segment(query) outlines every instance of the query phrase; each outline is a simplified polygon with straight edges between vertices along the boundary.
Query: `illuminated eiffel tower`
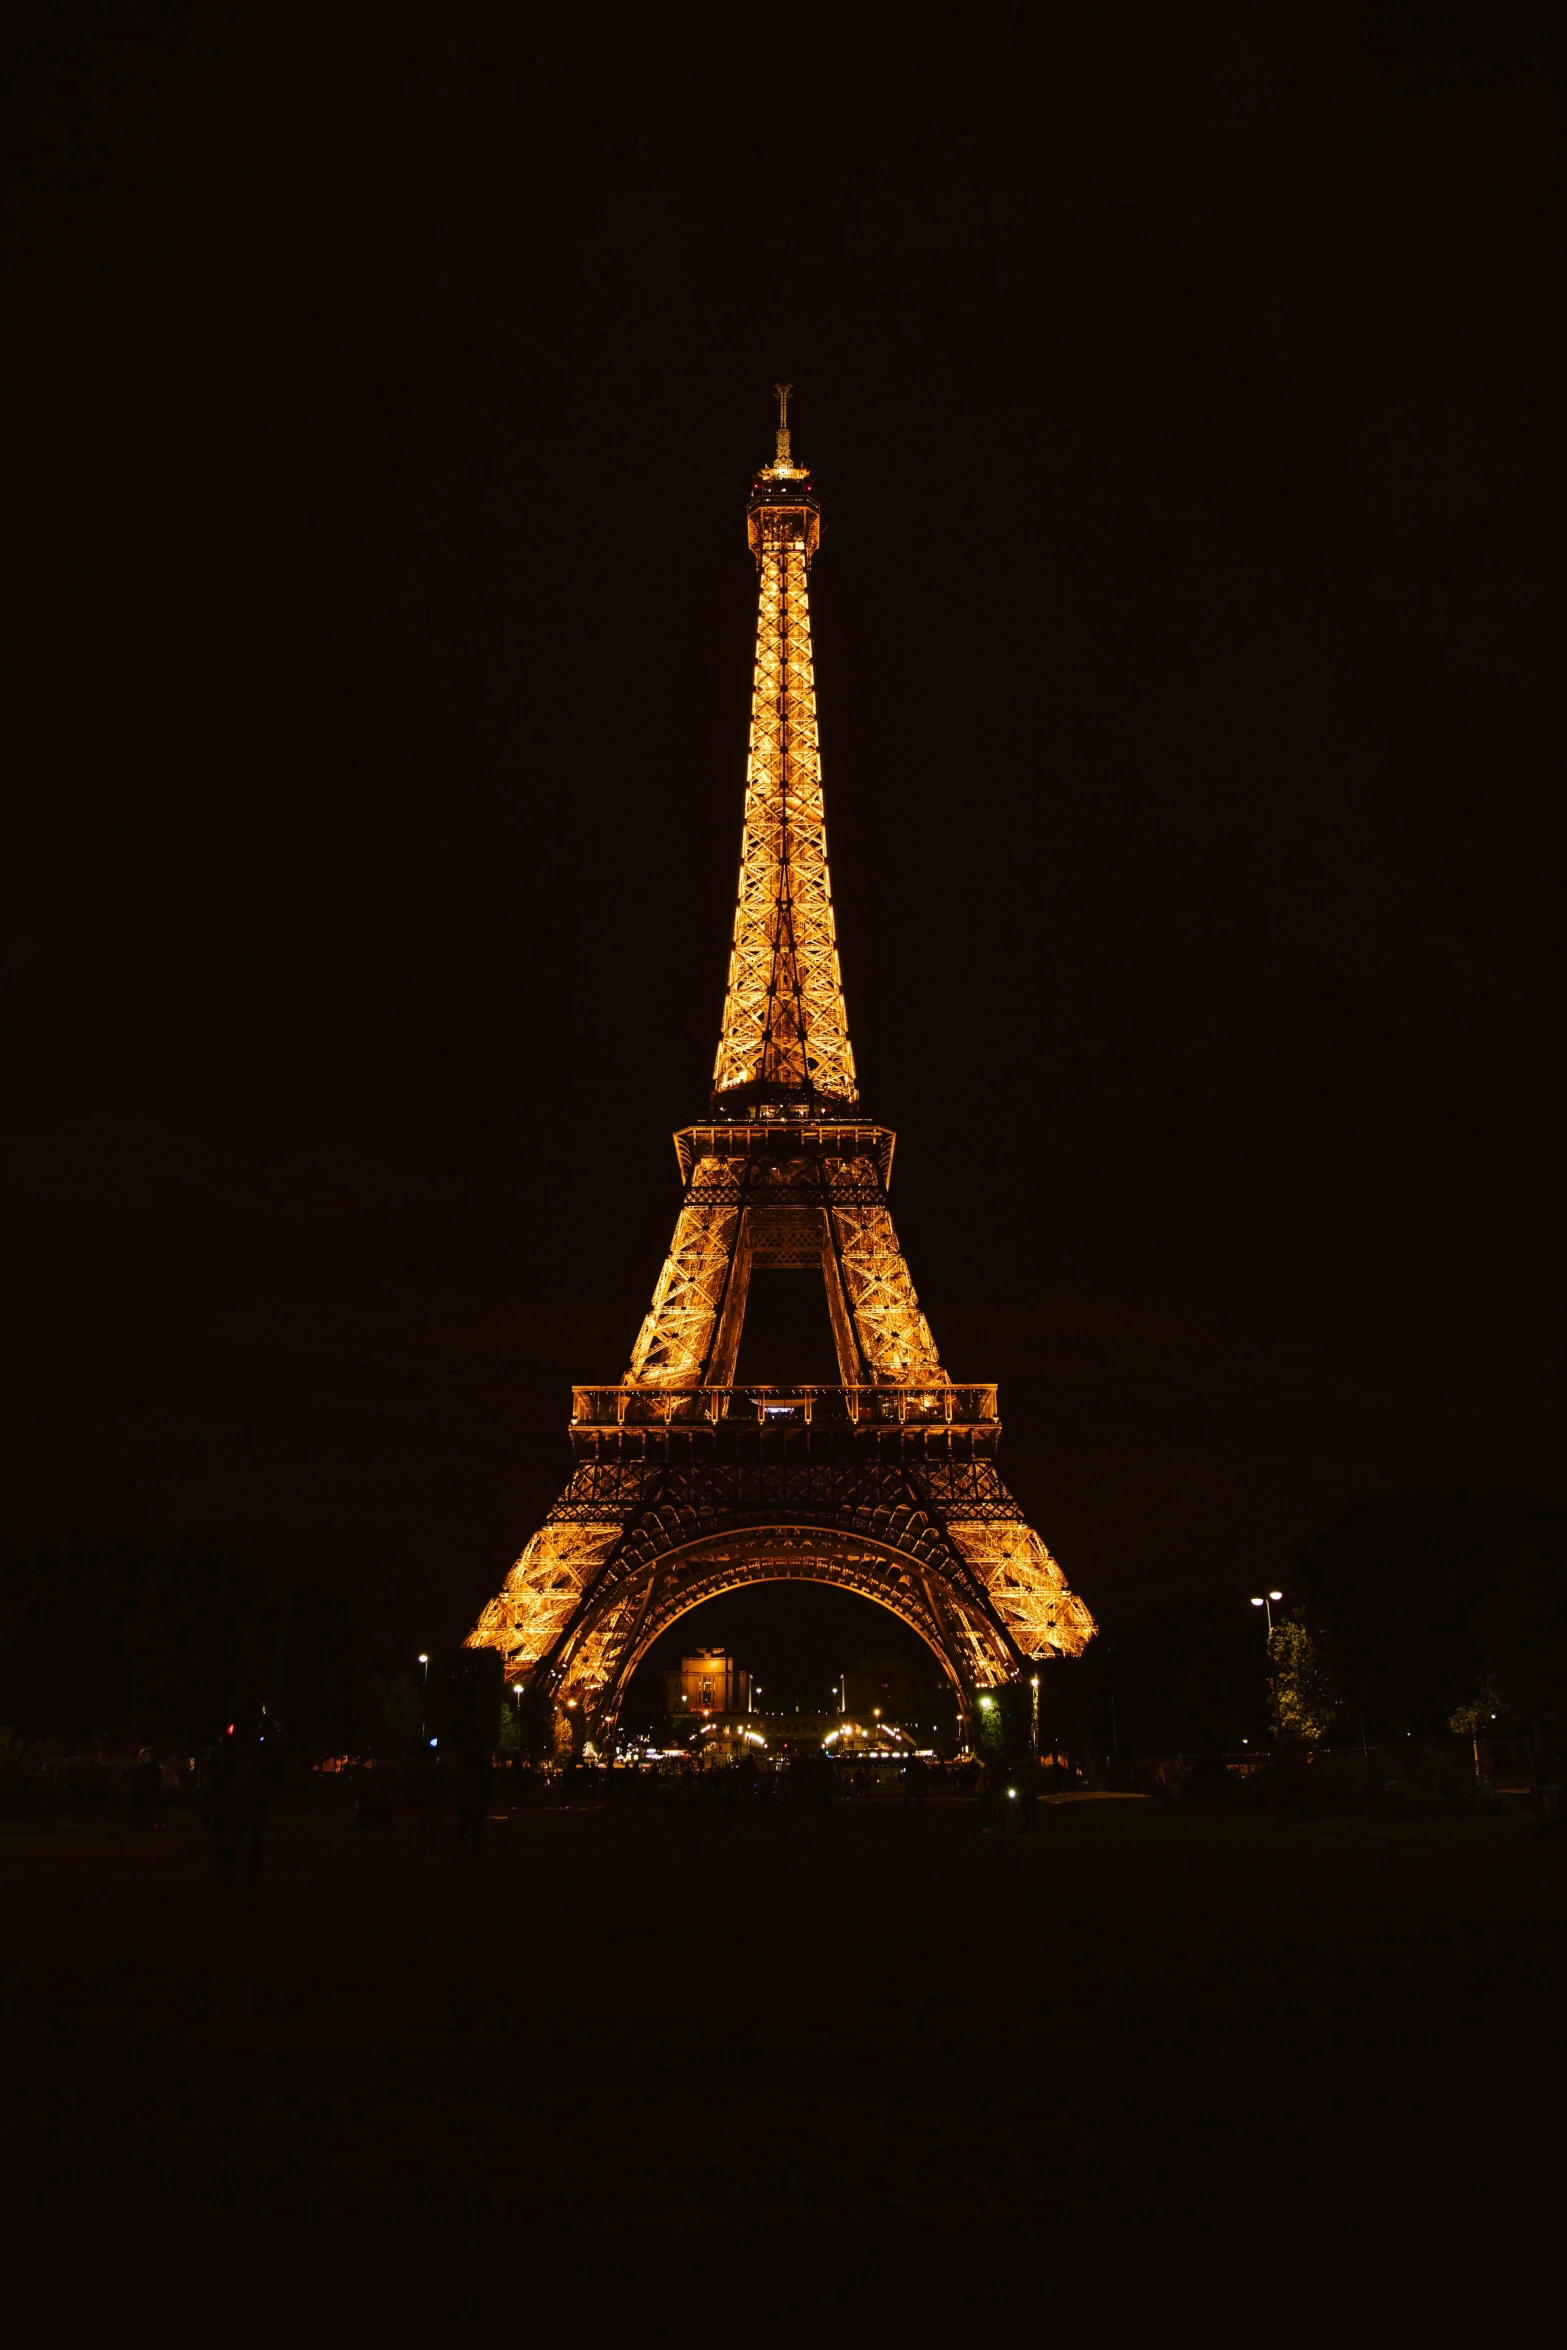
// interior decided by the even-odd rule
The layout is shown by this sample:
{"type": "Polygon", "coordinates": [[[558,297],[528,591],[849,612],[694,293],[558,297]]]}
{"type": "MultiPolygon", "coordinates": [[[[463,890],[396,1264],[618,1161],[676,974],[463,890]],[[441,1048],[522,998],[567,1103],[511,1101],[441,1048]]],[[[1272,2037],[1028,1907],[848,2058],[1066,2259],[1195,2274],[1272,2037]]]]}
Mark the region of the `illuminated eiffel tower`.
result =
{"type": "Polygon", "coordinates": [[[499,1648],[507,1679],[541,1685],[581,1734],[610,1731],[635,1665],[678,1618],[705,1598],[760,1580],[809,1580],[837,1585],[884,1605],[925,1639],[949,1675],[966,1718],[977,1693],[1018,1676],[1029,1660],[1081,1650],[1096,1627],[997,1473],[999,1424],[994,1384],[953,1382],[942,1366],[891,1223],[887,1192],[895,1136],[860,1109],[841,981],[828,869],[807,581],[821,526],[810,471],[793,463],[784,385],[775,460],[755,476],[746,511],[760,583],[742,854],[726,997],[707,1120],[674,1136],[684,1193],[668,1256],[621,1382],[573,1389],[571,1480],[470,1635],[469,1646],[499,1648]],[[752,1275],[776,1267],[820,1269],[839,1371],[834,1385],[734,1383],[752,1275]]]}

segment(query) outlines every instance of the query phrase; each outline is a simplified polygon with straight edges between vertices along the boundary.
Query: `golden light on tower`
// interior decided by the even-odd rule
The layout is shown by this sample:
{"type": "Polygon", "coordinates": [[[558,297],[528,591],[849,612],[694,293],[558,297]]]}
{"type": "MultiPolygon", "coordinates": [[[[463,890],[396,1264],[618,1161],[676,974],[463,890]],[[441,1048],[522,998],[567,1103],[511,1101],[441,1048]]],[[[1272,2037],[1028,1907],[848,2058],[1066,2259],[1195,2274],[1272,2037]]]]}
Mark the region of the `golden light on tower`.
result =
{"type": "Polygon", "coordinates": [[[777,458],[758,475],[748,507],[748,534],[760,577],[741,863],[727,989],[713,1083],[720,1096],[758,1083],[787,1090],[809,1090],[849,1104],[857,1098],[837,949],[828,862],[807,575],[821,530],[809,471],[791,464],[786,385],[781,384],[777,458]]]}
{"type": "Polygon", "coordinates": [[[573,1390],[573,1478],[469,1638],[501,1650],[508,1678],[538,1677],[594,1736],[611,1727],[630,1673],[658,1636],[701,1600],[752,1581],[809,1578],[857,1591],[887,1607],[929,1642],[967,1710],[977,1692],[1019,1677],[1027,1660],[1080,1652],[1096,1627],[996,1471],[1000,1427],[993,1384],[955,1384],[943,1367],[902,1254],[886,1200],[895,1136],[861,1111],[840,972],[829,874],[807,578],[820,538],[820,509],[808,467],[795,464],[783,382],[774,460],[753,478],[746,523],[760,581],[739,885],[709,1116],[675,1136],[684,1193],[673,1240],[622,1382],[573,1390]],[[820,1270],[840,1373],[836,1385],[733,1384],[752,1273],[775,1266],[820,1270]]]}

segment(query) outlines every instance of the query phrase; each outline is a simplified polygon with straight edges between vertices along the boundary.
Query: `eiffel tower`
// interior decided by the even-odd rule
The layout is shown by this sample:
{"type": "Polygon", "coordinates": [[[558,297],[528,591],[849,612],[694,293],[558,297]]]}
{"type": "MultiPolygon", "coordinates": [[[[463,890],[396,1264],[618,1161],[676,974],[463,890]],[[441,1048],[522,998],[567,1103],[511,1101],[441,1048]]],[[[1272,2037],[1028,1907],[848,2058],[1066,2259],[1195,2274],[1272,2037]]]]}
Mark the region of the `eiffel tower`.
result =
{"type": "Polygon", "coordinates": [[[529,1681],[554,1699],[560,1731],[605,1740],[638,1662],[667,1629],[699,1602],[742,1585],[780,1579],[829,1583],[879,1602],[925,1639],[950,1678],[966,1720],[979,1693],[1021,1675],[1028,1661],[1081,1652],[1096,1626],[999,1476],[996,1386],[954,1382],[941,1364],[894,1231],[887,1198],[895,1135],[859,1107],[830,893],[807,582],[821,527],[810,470],[792,461],[786,385],[781,385],[775,460],[755,475],[746,510],[760,584],[742,850],[727,990],[707,1118],[674,1136],[684,1194],[671,1245],[622,1381],[573,1389],[571,1479],[470,1634],[469,1646],[498,1648],[508,1682],[529,1681]],[[735,1384],[737,1359],[753,1274],[776,1267],[820,1270],[839,1374],[836,1384],[735,1384]]]}

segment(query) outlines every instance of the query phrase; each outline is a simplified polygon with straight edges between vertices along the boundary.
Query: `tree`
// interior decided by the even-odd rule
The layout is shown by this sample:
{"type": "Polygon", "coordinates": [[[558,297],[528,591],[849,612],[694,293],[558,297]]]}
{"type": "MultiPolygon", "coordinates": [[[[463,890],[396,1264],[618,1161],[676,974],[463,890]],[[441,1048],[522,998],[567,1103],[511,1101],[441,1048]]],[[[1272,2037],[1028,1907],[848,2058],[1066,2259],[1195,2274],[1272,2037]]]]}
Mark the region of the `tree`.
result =
{"type": "Polygon", "coordinates": [[[1330,1678],[1305,1623],[1294,1615],[1278,1621],[1269,1640],[1270,1714],[1275,1735],[1282,1740],[1315,1743],[1325,1735],[1341,1709],[1330,1678]]]}
{"type": "Polygon", "coordinates": [[[1505,1709],[1504,1701],[1500,1699],[1488,1676],[1478,1695],[1455,1708],[1449,1718],[1448,1727],[1453,1733],[1470,1737],[1477,1774],[1480,1769],[1479,1735],[1490,1727],[1505,1709]]]}
{"type": "Polygon", "coordinates": [[[1480,1657],[1487,1669],[1485,1686],[1495,1711],[1506,1710],[1558,1732],[1567,1727],[1567,1556],[1550,1555],[1531,1547],[1492,1579],[1477,1610],[1477,1638],[1480,1657]]]}
{"type": "Polygon", "coordinates": [[[365,1691],[367,1635],[357,1609],[338,1594],[320,1587],[297,1585],[290,1594],[281,1668],[280,1716],[289,1747],[294,1753],[351,1751],[358,1743],[365,1691]]]}
{"type": "Polygon", "coordinates": [[[377,1753],[387,1757],[410,1754],[417,1746],[423,1710],[423,1693],[420,1682],[410,1674],[387,1676],[376,1674],[371,1677],[369,1719],[370,1742],[377,1753]]]}
{"type": "Polygon", "coordinates": [[[136,1727],[142,1735],[176,1739],[194,1749],[214,1736],[224,1718],[240,1705],[278,1707],[285,1606],[279,1589],[237,1554],[183,1539],[160,1547],[148,1556],[125,1634],[134,1678],[136,1727]]]}
{"type": "Polygon", "coordinates": [[[278,1589],[241,1556],[187,1538],[73,1538],[7,1554],[0,1562],[0,1719],[34,1736],[87,1737],[102,1733],[175,1740],[195,1750],[242,1701],[276,1703],[283,1609],[278,1589]]]}
{"type": "Polygon", "coordinates": [[[1305,1624],[1346,1710],[1365,1724],[1371,1737],[1438,1737],[1490,1670],[1510,1704],[1519,1709],[1522,1686],[1540,1679],[1528,1660],[1554,1619],[1567,1546],[1567,1514],[1524,1493],[1480,1492],[1377,1495],[1308,1545],[1301,1562],[1305,1624]],[[1507,1684],[1509,1672],[1520,1682],[1519,1695],[1507,1684]]]}
{"type": "Polygon", "coordinates": [[[1258,1626],[1245,1604],[1162,1603],[1140,1621],[1114,1630],[1112,1638],[1120,1749],[1126,1753],[1161,1754],[1239,1748],[1244,1738],[1259,1739],[1265,1727],[1258,1669],[1258,1626]]]}

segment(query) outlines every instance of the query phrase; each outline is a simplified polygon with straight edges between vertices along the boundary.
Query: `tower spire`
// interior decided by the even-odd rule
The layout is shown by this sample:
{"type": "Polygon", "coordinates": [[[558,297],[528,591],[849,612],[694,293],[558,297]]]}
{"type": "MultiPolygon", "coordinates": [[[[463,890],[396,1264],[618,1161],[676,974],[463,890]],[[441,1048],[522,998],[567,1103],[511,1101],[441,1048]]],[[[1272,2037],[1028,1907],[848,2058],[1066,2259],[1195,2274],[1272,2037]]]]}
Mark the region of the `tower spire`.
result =
{"type": "Polygon", "coordinates": [[[820,1096],[845,1105],[858,1099],[839,967],[827,856],[807,575],[820,535],[819,506],[808,469],[792,462],[786,404],[793,385],[778,383],[777,461],[756,474],[747,508],[749,539],[759,570],[759,598],[741,863],[726,999],[713,1082],[716,1106],[820,1096]]]}

